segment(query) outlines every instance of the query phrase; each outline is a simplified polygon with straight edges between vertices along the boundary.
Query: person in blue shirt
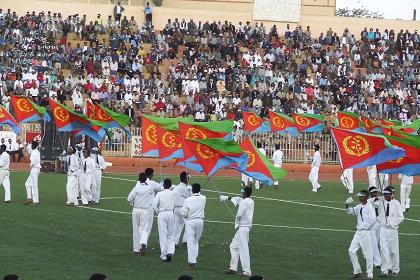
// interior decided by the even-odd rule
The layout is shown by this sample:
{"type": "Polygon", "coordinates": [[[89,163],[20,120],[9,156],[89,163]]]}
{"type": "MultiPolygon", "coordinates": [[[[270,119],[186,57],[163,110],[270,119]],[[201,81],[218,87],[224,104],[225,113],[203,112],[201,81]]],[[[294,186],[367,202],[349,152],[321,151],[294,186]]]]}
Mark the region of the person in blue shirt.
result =
{"type": "Polygon", "coordinates": [[[147,1],[146,6],[144,9],[145,19],[146,23],[150,26],[152,25],[152,9],[149,4],[149,1],[148,3],[147,1]]]}

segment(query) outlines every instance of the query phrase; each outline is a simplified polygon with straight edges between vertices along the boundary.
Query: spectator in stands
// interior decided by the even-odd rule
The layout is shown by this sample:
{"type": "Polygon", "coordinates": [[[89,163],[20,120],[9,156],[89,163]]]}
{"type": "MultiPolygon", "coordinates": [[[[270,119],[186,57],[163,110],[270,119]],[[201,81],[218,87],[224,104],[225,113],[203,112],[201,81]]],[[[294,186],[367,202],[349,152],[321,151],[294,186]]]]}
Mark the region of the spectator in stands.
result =
{"type": "Polygon", "coordinates": [[[115,5],[113,10],[114,16],[115,21],[118,26],[119,26],[121,22],[120,23],[121,19],[121,16],[125,9],[123,7],[120,2],[119,0],[116,5],[115,5]]]}
{"type": "Polygon", "coordinates": [[[144,9],[145,20],[147,25],[151,26],[152,24],[152,8],[150,6],[149,1],[148,3],[147,1],[146,6],[144,9]]]}

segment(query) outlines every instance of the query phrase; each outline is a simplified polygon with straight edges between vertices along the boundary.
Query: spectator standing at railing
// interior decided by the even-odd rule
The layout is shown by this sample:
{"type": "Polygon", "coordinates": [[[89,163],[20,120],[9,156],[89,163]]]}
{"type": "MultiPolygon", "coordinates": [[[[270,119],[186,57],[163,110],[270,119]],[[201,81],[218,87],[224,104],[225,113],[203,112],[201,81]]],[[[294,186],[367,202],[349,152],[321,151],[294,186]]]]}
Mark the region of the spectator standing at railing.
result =
{"type": "Polygon", "coordinates": [[[120,2],[119,0],[116,5],[114,7],[113,12],[116,23],[119,27],[120,24],[121,18],[121,16],[125,9],[123,7],[120,2]]]}
{"type": "Polygon", "coordinates": [[[149,2],[147,2],[145,7],[144,10],[145,20],[147,25],[151,27],[152,25],[152,8],[150,6],[149,2]]]}

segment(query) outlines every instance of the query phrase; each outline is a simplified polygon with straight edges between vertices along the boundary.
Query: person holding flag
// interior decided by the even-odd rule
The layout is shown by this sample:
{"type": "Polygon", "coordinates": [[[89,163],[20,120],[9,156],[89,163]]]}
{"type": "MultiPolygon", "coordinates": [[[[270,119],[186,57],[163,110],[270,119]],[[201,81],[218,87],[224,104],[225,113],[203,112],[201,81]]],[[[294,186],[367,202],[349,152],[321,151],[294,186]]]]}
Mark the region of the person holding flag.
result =
{"type": "Polygon", "coordinates": [[[321,186],[318,182],[318,174],[321,163],[320,145],[319,144],[315,144],[314,147],[314,154],[312,159],[311,170],[309,175],[309,179],[312,185],[312,192],[318,192],[321,187],[321,186]]]}
{"type": "Polygon", "coordinates": [[[80,165],[79,160],[76,154],[75,155],[75,150],[73,147],[69,146],[66,153],[67,154],[66,158],[67,168],[67,179],[66,188],[67,196],[67,200],[66,204],[70,206],[77,206],[78,204],[77,196],[78,192],[78,177],[80,169],[80,165]]]}
{"type": "Polygon", "coordinates": [[[238,209],[235,220],[235,225],[236,233],[230,245],[230,250],[231,256],[230,267],[224,272],[227,274],[236,274],[237,272],[239,259],[241,262],[243,271],[242,275],[248,277],[252,275],[251,270],[249,249],[248,245],[249,241],[249,233],[252,227],[254,210],[254,202],[251,198],[252,192],[252,188],[245,187],[242,191],[242,197],[230,197],[221,195],[219,200],[223,201],[230,200],[238,209]]]}
{"type": "Polygon", "coordinates": [[[9,171],[10,159],[9,155],[6,151],[6,146],[7,145],[3,144],[0,147],[0,184],[3,185],[5,192],[5,197],[4,202],[6,203],[10,203],[11,201],[10,179],[9,176],[10,175],[9,171]]]}
{"type": "MultiPolygon", "coordinates": [[[[154,175],[154,169],[152,168],[146,168],[144,173],[145,173],[147,177],[146,184],[150,186],[152,188],[153,192],[153,197],[154,199],[155,194],[163,190],[163,189],[162,185],[153,180],[152,179],[154,175]]],[[[148,210],[149,212],[148,219],[149,219],[147,231],[147,241],[149,237],[153,226],[154,217],[153,204],[152,206],[153,200],[150,203],[148,210]]]]}
{"type": "Polygon", "coordinates": [[[400,190],[400,196],[402,211],[404,212],[408,212],[410,208],[410,203],[411,201],[410,196],[414,179],[413,176],[408,176],[403,174],[399,174],[399,176],[398,176],[401,181],[400,190]]]}
{"type": "Polygon", "coordinates": [[[349,169],[345,169],[340,177],[340,179],[343,184],[348,191],[349,194],[353,194],[354,188],[353,173],[353,169],[351,168],[347,168],[349,169]]]}
{"type": "MultiPolygon", "coordinates": [[[[372,228],[371,237],[372,246],[373,260],[373,262],[375,267],[380,267],[381,263],[380,251],[379,251],[380,229],[380,225],[378,219],[377,217],[374,225],[372,228]]],[[[370,198],[367,201],[373,205],[375,209],[376,218],[377,216],[378,218],[378,210],[376,207],[375,203],[377,200],[378,195],[378,191],[376,187],[375,186],[371,186],[368,190],[370,198]]]]}
{"type": "Polygon", "coordinates": [[[361,247],[366,263],[367,279],[373,280],[373,259],[371,239],[371,232],[376,219],[375,210],[371,203],[368,203],[369,192],[365,190],[363,190],[356,194],[359,198],[360,203],[354,207],[349,207],[349,204],[353,202],[353,200],[350,196],[345,202],[346,208],[346,213],[357,217],[356,233],[353,238],[350,246],[348,250],[353,269],[352,279],[360,277],[362,272],[358,258],[357,252],[361,247]]]}
{"type": "Polygon", "coordinates": [[[38,149],[39,143],[36,141],[32,141],[31,146],[27,149],[30,156],[30,173],[25,183],[27,194],[27,200],[23,203],[27,205],[30,204],[38,205],[39,203],[38,181],[38,177],[40,173],[41,165],[41,158],[40,153],[38,149]]]}
{"type": "MultiPolygon", "coordinates": [[[[178,185],[174,186],[172,190],[173,190],[176,195],[174,210],[175,223],[174,224],[174,238],[175,246],[178,246],[181,234],[184,228],[185,222],[184,218],[181,211],[183,205],[186,198],[190,197],[192,194],[192,187],[188,184],[189,174],[185,171],[180,173],[180,182],[178,185]]],[[[186,238],[185,233],[182,239],[182,243],[186,243],[186,238]]]]}
{"type": "Polygon", "coordinates": [[[101,182],[103,170],[106,169],[106,163],[102,155],[101,155],[100,147],[96,146],[92,148],[91,156],[95,164],[95,166],[92,177],[92,202],[96,204],[99,204],[101,189],[101,182]]]}
{"type": "MultiPolygon", "coordinates": [[[[275,144],[275,150],[272,156],[272,160],[274,165],[274,167],[280,168],[282,167],[283,151],[281,151],[280,146],[280,144],[275,144]]],[[[277,190],[278,190],[279,181],[275,181],[274,184],[274,189],[277,190]]]]}
{"type": "MultiPolygon", "coordinates": [[[[257,147],[260,153],[264,156],[266,156],[266,151],[262,146],[261,142],[257,142],[257,147]]],[[[263,183],[257,180],[255,182],[255,189],[262,189],[263,187],[263,183]]]]}

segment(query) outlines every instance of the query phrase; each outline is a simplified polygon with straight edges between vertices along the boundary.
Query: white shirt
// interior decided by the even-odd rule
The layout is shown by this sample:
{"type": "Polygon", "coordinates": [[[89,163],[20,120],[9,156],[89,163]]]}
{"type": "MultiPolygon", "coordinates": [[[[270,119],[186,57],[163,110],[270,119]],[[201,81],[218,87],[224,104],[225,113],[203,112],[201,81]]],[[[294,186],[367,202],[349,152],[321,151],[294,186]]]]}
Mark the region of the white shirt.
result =
{"type": "Polygon", "coordinates": [[[184,203],[182,207],[181,212],[182,216],[187,219],[203,219],[204,217],[204,212],[206,201],[206,197],[198,193],[197,193],[185,199],[184,203]]]}
{"type": "Polygon", "coordinates": [[[181,182],[181,183],[173,187],[173,190],[175,193],[176,194],[175,207],[182,207],[186,198],[190,197],[192,195],[191,190],[192,190],[191,186],[187,185],[186,184],[181,182]]]}
{"type": "Polygon", "coordinates": [[[414,180],[413,177],[414,176],[408,176],[403,174],[399,174],[399,179],[401,179],[401,185],[412,185],[414,180]]]}
{"type": "MultiPolygon", "coordinates": [[[[146,184],[149,185],[152,189],[153,193],[153,197],[154,199],[155,193],[157,193],[163,191],[163,186],[155,181],[148,178],[147,177],[146,184]]],[[[149,202],[151,203],[150,204],[149,207],[152,207],[153,205],[153,200],[149,202]]]]}
{"type": "Polygon", "coordinates": [[[157,193],[153,201],[153,208],[156,212],[160,212],[169,211],[173,212],[173,211],[175,204],[176,194],[172,191],[170,189],[166,189],[162,191],[158,193],[157,193]]]}
{"type": "Polygon", "coordinates": [[[283,152],[280,150],[276,150],[273,154],[272,159],[274,164],[277,164],[281,165],[282,163],[283,152]]]}
{"type": "Polygon", "coordinates": [[[95,169],[102,169],[100,170],[106,169],[106,163],[104,159],[101,155],[97,154],[92,154],[91,156],[95,164],[95,169]]]}
{"type": "Polygon", "coordinates": [[[252,226],[254,210],[254,201],[250,198],[246,198],[244,199],[240,197],[232,197],[231,199],[232,203],[236,206],[239,205],[235,220],[235,230],[239,227],[247,227],[251,228],[252,226]]]}
{"type": "Polygon", "coordinates": [[[381,225],[387,228],[394,229],[398,229],[400,223],[403,222],[404,218],[400,202],[392,198],[389,202],[382,197],[377,201],[376,200],[375,205],[378,210],[378,220],[381,225]],[[387,216],[387,210],[389,204],[389,212],[387,216]]]}
{"type": "Polygon", "coordinates": [[[129,194],[127,200],[130,204],[132,204],[134,208],[148,209],[153,202],[154,192],[151,186],[148,185],[144,183],[137,182],[135,186],[129,194]]]}
{"type": "Polygon", "coordinates": [[[95,164],[94,160],[90,157],[86,158],[83,158],[82,161],[82,172],[85,174],[92,174],[95,168],[95,164]]]}
{"type": "Polygon", "coordinates": [[[9,170],[10,160],[9,154],[6,151],[4,152],[0,155],[0,170],[9,170]]]}
{"type": "Polygon", "coordinates": [[[355,215],[357,218],[357,225],[356,227],[358,231],[366,230],[370,230],[373,226],[376,220],[376,216],[374,208],[371,203],[370,204],[369,202],[364,205],[361,203],[354,207],[350,207],[346,209],[346,213],[351,215],[355,215]]]}
{"type": "Polygon", "coordinates": [[[33,168],[41,168],[41,160],[40,153],[38,149],[34,149],[36,150],[32,150],[32,152],[30,154],[30,167],[33,168]]]}
{"type": "Polygon", "coordinates": [[[313,156],[313,158],[312,162],[311,167],[320,167],[321,163],[321,156],[319,151],[316,151],[313,156]]]}
{"type": "Polygon", "coordinates": [[[67,174],[70,175],[74,175],[78,173],[80,166],[78,156],[75,154],[71,154],[73,155],[67,156],[66,160],[67,162],[68,170],[67,174]]]}
{"type": "Polygon", "coordinates": [[[261,148],[258,149],[261,154],[265,156],[266,156],[266,152],[265,149],[261,148]]]}

